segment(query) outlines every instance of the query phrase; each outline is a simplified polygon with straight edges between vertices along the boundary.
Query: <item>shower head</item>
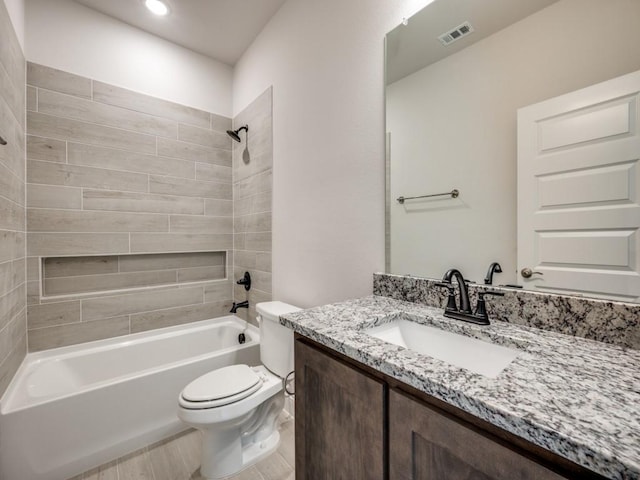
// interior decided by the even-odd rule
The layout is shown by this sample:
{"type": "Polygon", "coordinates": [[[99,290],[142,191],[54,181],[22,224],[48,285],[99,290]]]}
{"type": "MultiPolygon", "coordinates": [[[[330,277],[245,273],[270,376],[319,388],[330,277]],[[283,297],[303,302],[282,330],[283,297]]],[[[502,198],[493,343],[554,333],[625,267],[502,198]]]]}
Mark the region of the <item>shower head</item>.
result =
{"type": "Polygon", "coordinates": [[[248,125],[245,125],[236,130],[227,130],[227,134],[235,141],[240,143],[241,141],[239,134],[244,129],[247,133],[248,131],[248,125]]]}

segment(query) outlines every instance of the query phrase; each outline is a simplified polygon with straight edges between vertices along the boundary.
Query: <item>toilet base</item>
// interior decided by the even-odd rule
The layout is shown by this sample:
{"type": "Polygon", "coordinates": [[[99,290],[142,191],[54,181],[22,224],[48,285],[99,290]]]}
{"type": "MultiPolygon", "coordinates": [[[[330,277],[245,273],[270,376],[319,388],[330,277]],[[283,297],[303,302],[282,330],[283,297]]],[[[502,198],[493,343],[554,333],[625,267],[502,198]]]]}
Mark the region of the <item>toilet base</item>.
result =
{"type": "Polygon", "coordinates": [[[283,408],[284,400],[283,392],[281,391],[265,402],[247,417],[240,419],[224,428],[203,429],[202,459],[200,475],[208,480],[219,480],[239,472],[253,465],[275,451],[280,444],[280,434],[277,427],[278,417],[283,408]]]}

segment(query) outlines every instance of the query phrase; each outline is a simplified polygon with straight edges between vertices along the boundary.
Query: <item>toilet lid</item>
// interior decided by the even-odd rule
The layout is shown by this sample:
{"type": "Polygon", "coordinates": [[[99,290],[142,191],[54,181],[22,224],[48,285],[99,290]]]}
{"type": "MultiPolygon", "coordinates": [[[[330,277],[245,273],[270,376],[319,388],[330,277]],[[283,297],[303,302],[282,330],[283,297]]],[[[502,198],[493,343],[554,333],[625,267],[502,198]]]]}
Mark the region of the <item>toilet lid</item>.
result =
{"type": "Polygon", "coordinates": [[[208,373],[196,379],[187,385],[182,393],[182,397],[186,400],[192,402],[205,402],[222,399],[234,396],[236,401],[244,397],[241,394],[245,392],[249,395],[255,391],[261,381],[256,372],[246,365],[241,364],[221,368],[208,373]]]}

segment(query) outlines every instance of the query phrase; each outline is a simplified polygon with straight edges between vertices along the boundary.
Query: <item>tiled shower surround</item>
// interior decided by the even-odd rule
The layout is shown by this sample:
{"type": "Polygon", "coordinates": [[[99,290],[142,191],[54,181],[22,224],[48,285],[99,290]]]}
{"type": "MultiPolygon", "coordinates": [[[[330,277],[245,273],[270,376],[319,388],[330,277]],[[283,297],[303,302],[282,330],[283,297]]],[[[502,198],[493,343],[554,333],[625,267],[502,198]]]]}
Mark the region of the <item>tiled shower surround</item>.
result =
{"type": "Polygon", "coordinates": [[[250,126],[248,133],[241,132],[242,143],[233,142],[234,247],[234,266],[233,279],[240,279],[245,271],[249,271],[252,278],[252,289],[248,292],[240,285],[234,285],[234,297],[236,301],[249,300],[250,309],[240,309],[238,315],[253,322],[256,316],[255,307],[256,303],[272,300],[272,284],[271,280],[272,224],[272,172],[273,158],[272,135],[272,89],[270,87],[234,118],[234,130],[246,124],[250,126]]]}
{"type": "Polygon", "coordinates": [[[261,272],[270,271],[271,237],[270,229],[271,90],[254,102],[261,105],[268,96],[267,120],[251,125],[251,133],[261,142],[247,164],[238,167],[232,159],[232,142],[225,132],[232,127],[231,119],[37,64],[27,63],[27,316],[29,352],[217,317],[229,312],[234,292],[234,224],[241,225],[242,241],[236,243],[264,256],[262,263],[242,264],[255,276],[257,289],[265,292],[264,298],[270,298],[270,275],[266,288],[261,272]],[[254,206],[262,215],[258,226],[248,218],[254,210],[240,211],[234,220],[234,190],[241,190],[243,198],[268,193],[269,203],[254,206]],[[254,180],[253,173],[264,171],[253,164],[269,156],[269,188],[254,180]],[[246,241],[260,227],[261,242],[246,241]]]}
{"type": "Polygon", "coordinates": [[[0,395],[2,395],[26,353],[25,232],[25,153],[24,147],[25,125],[25,59],[9,18],[4,2],[0,2],[0,136],[8,143],[0,146],[0,395]]]}

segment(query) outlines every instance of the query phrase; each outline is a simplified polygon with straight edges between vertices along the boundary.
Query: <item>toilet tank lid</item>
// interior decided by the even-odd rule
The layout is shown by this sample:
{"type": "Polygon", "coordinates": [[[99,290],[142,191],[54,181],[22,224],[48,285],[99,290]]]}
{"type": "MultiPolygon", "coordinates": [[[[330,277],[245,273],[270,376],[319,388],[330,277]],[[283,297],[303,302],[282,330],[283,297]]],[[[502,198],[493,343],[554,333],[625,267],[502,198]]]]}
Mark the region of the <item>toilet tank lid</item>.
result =
{"type": "Polygon", "coordinates": [[[302,310],[302,309],[280,301],[273,301],[269,302],[264,302],[256,304],[256,310],[259,314],[263,316],[277,318],[281,315],[298,311],[302,310]]]}

